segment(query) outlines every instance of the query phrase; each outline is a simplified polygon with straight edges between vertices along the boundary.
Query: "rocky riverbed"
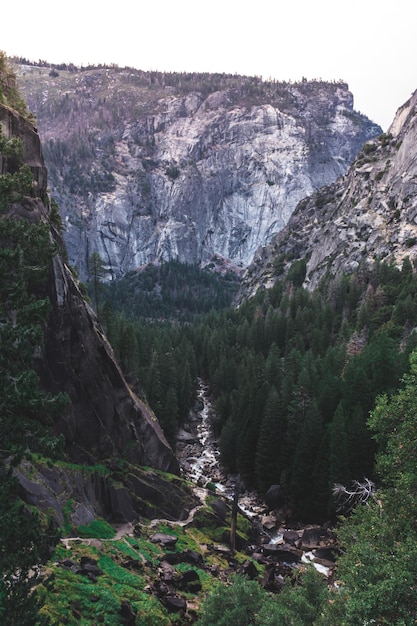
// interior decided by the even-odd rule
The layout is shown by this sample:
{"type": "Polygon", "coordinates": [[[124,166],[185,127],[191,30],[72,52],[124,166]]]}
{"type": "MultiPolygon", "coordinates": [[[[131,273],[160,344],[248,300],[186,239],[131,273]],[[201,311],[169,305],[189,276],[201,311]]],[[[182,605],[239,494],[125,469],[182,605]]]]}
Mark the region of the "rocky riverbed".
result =
{"type": "MultiPolygon", "coordinates": [[[[292,509],[283,502],[278,486],[272,486],[270,492],[271,497],[264,500],[255,492],[240,488],[238,502],[240,511],[251,520],[258,530],[259,541],[252,548],[254,558],[278,561],[291,567],[295,567],[302,563],[312,562],[318,571],[328,578],[333,574],[335,559],[339,551],[335,534],[327,525],[300,525],[293,517],[292,509]]],[[[211,402],[208,388],[203,382],[199,381],[198,397],[194,411],[190,415],[188,421],[178,433],[177,448],[177,455],[184,475],[201,489],[208,489],[232,501],[239,476],[225,474],[221,466],[218,441],[212,429],[217,417],[211,402]]]]}

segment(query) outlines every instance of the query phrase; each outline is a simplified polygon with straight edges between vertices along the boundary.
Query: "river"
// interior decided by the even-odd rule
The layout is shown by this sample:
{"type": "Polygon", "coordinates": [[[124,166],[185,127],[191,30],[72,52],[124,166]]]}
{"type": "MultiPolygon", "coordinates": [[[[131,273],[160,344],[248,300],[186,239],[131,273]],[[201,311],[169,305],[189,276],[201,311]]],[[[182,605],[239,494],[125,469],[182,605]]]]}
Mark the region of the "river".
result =
{"type": "MultiPolygon", "coordinates": [[[[230,500],[234,497],[238,476],[225,474],[221,468],[218,440],[213,432],[213,421],[215,421],[215,414],[210,397],[208,387],[203,381],[199,379],[198,396],[195,409],[190,415],[189,420],[179,432],[177,444],[177,455],[185,477],[196,484],[200,488],[212,489],[230,500]]],[[[280,518],[278,512],[269,510],[265,502],[256,492],[241,489],[238,503],[241,511],[249,518],[256,522],[263,531],[266,542],[270,545],[285,544],[289,534],[297,531],[291,530],[287,533],[284,520],[280,518]]],[[[334,568],[328,563],[312,562],[314,566],[327,578],[334,568]]],[[[304,547],[302,562],[316,561],[313,552],[304,547]]],[[[300,528],[298,531],[300,540],[305,529],[300,528]]]]}
{"type": "MultiPolygon", "coordinates": [[[[214,485],[217,491],[229,499],[233,499],[238,478],[236,475],[227,475],[223,472],[220,462],[220,454],[218,441],[213,432],[213,422],[214,412],[207,385],[199,379],[198,395],[196,407],[184,429],[180,431],[177,446],[177,454],[185,476],[190,480],[202,487],[214,485]]],[[[257,519],[261,521],[268,513],[267,505],[256,492],[241,490],[239,498],[239,507],[248,517],[257,519]]]]}

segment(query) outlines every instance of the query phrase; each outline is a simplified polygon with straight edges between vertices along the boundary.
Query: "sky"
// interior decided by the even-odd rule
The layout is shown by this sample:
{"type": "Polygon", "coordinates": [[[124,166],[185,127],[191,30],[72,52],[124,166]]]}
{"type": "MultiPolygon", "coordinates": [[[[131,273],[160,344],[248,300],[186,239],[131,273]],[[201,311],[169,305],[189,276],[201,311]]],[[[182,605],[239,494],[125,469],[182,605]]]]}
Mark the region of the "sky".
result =
{"type": "Polygon", "coordinates": [[[34,61],[41,59],[52,63],[71,62],[77,65],[100,64],[115,64],[145,70],[236,73],[245,75],[295,81],[303,79],[345,80],[354,96],[354,107],[387,130],[397,110],[417,88],[417,43],[416,28],[417,4],[409,0],[249,0],[117,0],[110,3],[102,0],[75,0],[60,2],[53,0],[19,0],[18,4],[7,1],[1,10],[0,48],[9,56],[21,56],[34,61]]]}

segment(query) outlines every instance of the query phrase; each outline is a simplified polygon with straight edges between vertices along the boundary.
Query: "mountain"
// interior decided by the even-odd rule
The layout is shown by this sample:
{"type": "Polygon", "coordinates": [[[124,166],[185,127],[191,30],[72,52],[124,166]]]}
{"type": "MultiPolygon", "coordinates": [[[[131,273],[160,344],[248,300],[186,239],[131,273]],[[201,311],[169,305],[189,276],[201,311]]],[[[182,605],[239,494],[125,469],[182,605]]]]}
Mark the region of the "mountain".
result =
{"type": "Polygon", "coordinates": [[[70,66],[29,65],[20,63],[15,66],[20,87],[31,109],[36,115],[49,174],[50,189],[59,206],[65,225],[64,235],[70,261],[84,279],[88,274],[88,257],[97,251],[105,262],[108,278],[116,278],[149,262],[176,259],[183,262],[205,264],[215,257],[223,258],[240,268],[248,266],[258,248],[268,242],[287,222],[297,203],[322,185],[331,183],[344,173],[364,143],[381,133],[381,128],[353,109],[353,97],[344,82],[303,81],[299,83],[265,82],[258,78],[213,74],[169,74],[114,67],[77,68],[70,66]]]}
{"type": "Polygon", "coordinates": [[[394,120],[387,133],[369,141],[365,144],[346,174],[331,185],[323,187],[299,203],[285,228],[266,246],[259,249],[252,264],[245,274],[239,300],[244,299],[261,287],[269,287],[297,261],[306,261],[304,286],[311,290],[315,289],[324,275],[337,275],[343,272],[351,273],[364,264],[370,266],[377,260],[390,261],[400,267],[407,256],[414,263],[417,257],[417,151],[417,117],[416,112],[417,90],[406,103],[398,109],[394,120]]]}
{"type": "MultiPolygon", "coordinates": [[[[29,117],[16,110],[4,96],[0,108],[0,170],[2,174],[0,191],[2,266],[4,276],[1,299],[3,395],[2,433],[8,440],[20,419],[30,415],[35,407],[32,424],[39,421],[43,430],[46,423],[39,394],[46,393],[44,406],[52,405],[52,398],[65,394],[66,403],[52,424],[53,435],[63,441],[65,462],[90,465],[87,488],[80,473],[57,468],[31,468],[26,472],[19,468],[21,496],[42,511],[52,513],[56,521],[62,526],[67,498],[74,499],[74,510],[85,521],[98,512],[105,516],[117,516],[122,521],[136,519],[148,506],[162,506],[168,516],[183,516],[183,495],[190,505],[194,500],[182,489],[150,472],[145,472],[138,467],[147,465],[155,471],[179,473],[179,464],[152,410],[129,386],[95,314],[82,295],[76,280],[65,262],[58,215],[47,194],[47,176],[39,136],[29,117]],[[39,238],[41,233],[53,252],[49,268],[36,278],[41,269],[42,242],[39,238]],[[21,408],[30,381],[35,381],[34,396],[26,408],[21,408]],[[30,254],[35,258],[30,269],[23,267],[20,279],[14,276],[30,254]],[[12,373],[21,362],[32,364],[33,371],[12,373]],[[108,468],[105,477],[93,469],[101,464],[108,468]],[[21,242],[15,243],[20,228],[28,231],[21,242]],[[45,302],[49,302],[47,313],[40,317],[45,302]],[[131,470],[120,474],[122,463],[131,470]],[[30,228],[42,227],[32,236],[30,228]],[[6,386],[12,375],[13,387],[6,386]],[[165,488],[168,493],[160,497],[165,488]]],[[[22,438],[33,428],[30,423],[22,430],[22,438]]],[[[9,443],[2,441],[3,453],[9,443]]]]}

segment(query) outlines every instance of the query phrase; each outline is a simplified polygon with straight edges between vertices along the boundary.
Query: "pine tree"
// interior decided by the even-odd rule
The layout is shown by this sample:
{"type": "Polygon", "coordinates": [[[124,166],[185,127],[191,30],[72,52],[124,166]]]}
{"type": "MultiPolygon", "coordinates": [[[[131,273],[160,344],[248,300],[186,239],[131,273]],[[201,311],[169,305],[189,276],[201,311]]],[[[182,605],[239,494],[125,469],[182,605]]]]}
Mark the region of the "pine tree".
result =
{"type": "Polygon", "coordinates": [[[256,449],[255,466],[256,480],[257,486],[261,493],[265,493],[271,484],[279,483],[282,469],[281,449],[286,427],[285,417],[278,393],[275,387],[271,387],[266,402],[264,413],[260,427],[256,449]]]}
{"type": "Polygon", "coordinates": [[[94,304],[96,312],[98,312],[99,295],[100,291],[101,283],[106,274],[104,261],[101,257],[97,251],[94,251],[88,260],[89,262],[88,266],[89,276],[89,280],[92,288],[93,294],[94,304]]]}

